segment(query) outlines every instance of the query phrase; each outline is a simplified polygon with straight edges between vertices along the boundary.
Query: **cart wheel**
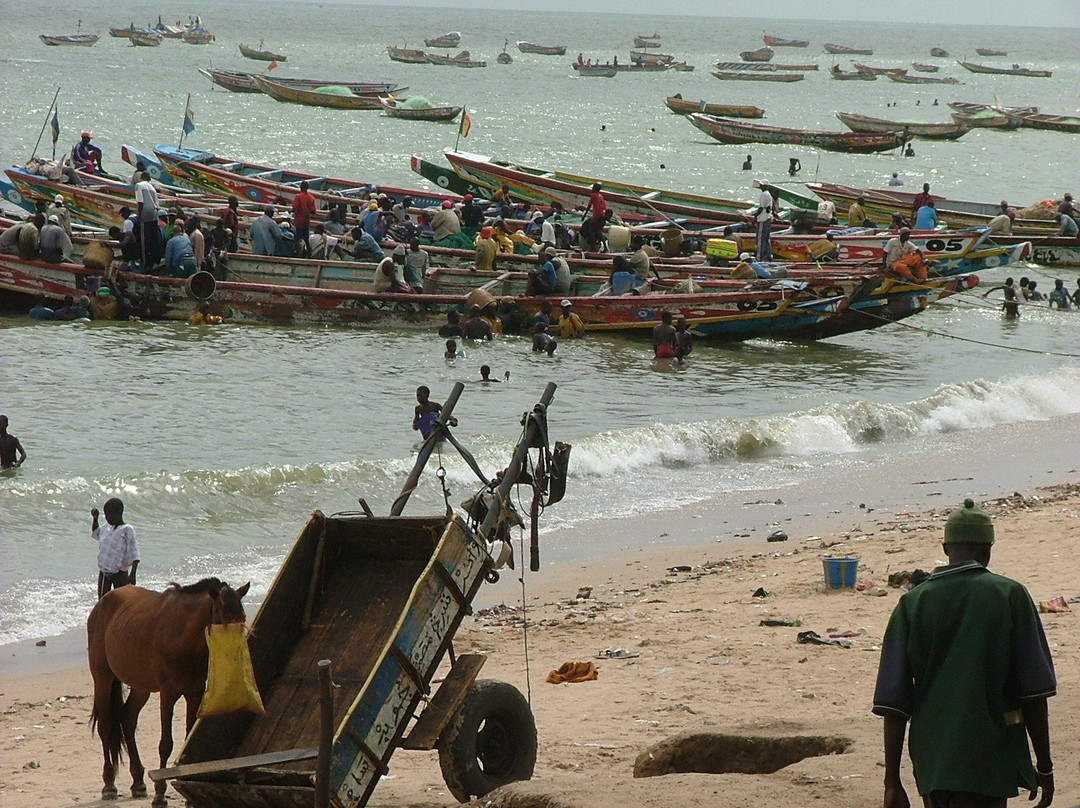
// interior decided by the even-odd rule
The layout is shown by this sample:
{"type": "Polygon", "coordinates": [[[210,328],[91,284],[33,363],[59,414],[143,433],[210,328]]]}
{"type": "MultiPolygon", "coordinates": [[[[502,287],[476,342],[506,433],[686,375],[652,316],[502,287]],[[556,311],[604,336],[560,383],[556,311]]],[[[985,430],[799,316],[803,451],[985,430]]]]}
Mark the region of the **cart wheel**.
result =
{"type": "Polygon", "coordinates": [[[441,735],[438,745],[441,768],[444,780],[454,797],[464,803],[474,796],[482,796],[505,783],[530,779],[533,773],[537,754],[537,738],[535,722],[529,704],[521,693],[513,685],[495,680],[479,680],[472,687],[459,710],[441,735]]]}

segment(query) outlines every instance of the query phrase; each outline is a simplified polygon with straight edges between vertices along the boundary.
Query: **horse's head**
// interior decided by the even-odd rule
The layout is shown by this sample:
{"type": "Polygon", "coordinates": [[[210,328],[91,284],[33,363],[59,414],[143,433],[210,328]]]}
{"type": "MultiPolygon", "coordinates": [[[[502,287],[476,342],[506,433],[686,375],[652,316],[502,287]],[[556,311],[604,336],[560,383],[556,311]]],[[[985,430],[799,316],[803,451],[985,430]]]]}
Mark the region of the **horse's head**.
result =
{"type": "Polygon", "coordinates": [[[234,590],[226,583],[222,582],[216,592],[210,590],[209,594],[213,598],[211,622],[217,624],[242,623],[246,622],[246,614],[241,600],[248,593],[250,586],[249,582],[234,590]]]}

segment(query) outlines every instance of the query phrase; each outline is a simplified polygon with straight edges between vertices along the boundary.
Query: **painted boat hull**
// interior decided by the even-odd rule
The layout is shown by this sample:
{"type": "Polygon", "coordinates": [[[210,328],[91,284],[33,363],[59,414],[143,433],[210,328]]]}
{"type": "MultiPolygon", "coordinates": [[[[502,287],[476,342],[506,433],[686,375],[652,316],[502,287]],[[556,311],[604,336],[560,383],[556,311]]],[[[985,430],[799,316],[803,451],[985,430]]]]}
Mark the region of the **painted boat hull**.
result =
{"type": "Polygon", "coordinates": [[[338,95],[275,82],[260,76],[253,76],[253,80],[262,92],[280,102],[344,110],[374,110],[381,109],[378,96],[338,95]]]}
{"type": "Polygon", "coordinates": [[[761,118],[765,116],[765,110],[759,107],[747,105],[733,105],[714,103],[708,103],[704,101],[692,101],[680,98],[669,97],[665,99],[666,106],[673,112],[680,114],[702,113],[716,116],[742,118],[761,118]]]}
{"type": "Polygon", "coordinates": [[[970,127],[955,122],[945,123],[929,123],[902,121],[893,121],[850,113],[836,112],[836,117],[854,132],[902,132],[906,130],[912,136],[928,139],[957,139],[970,131],[970,127]]]}
{"type": "Polygon", "coordinates": [[[75,35],[39,35],[39,37],[47,46],[71,46],[90,47],[97,43],[100,38],[100,34],[77,34],[75,35]]]}
{"type": "Polygon", "coordinates": [[[520,52],[542,55],[555,55],[560,56],[565,55],[567,49],[565,45],[551,46],[547,46],[523,41],[519,41],[515,43],[520,52]]]}
{"type": "Polygon", "coordinates": [[[726,120],[693,113],[687,118],[694,126],[722,143],[744,145],[750,143],[765,143],[803,145],[827,150],[854,153],[867,153],[891,150],[901,146],[899,132],[876,133],[820,132],[765,126],[730,120],[726,120]]]}

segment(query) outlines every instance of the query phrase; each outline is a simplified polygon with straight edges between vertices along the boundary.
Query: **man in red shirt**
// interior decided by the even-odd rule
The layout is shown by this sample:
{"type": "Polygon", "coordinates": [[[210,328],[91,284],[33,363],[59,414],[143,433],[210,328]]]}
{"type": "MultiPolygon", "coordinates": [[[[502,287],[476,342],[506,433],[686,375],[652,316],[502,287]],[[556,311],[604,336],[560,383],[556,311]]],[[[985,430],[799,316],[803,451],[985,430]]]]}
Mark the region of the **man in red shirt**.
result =
{"type": "Polygon", "coordinates": [[[240,225],[239,220],[238,209],[239,199],[235,196],[230,196],[228,200],[228,206],[218,211],[219,216],[223,222],[225,228],[231,230],[227,250],[235,253],[238,249],[238,237],[240,225]]]}
{"type": "Polygon", "coordinates": [[[601,185],[598,181],[592,185],[589,201],[583,213],[583,220],[582,234],[586,242],[584,246],[586,250],[594,250],[598,248],[602,240],[603,229],[605,224],[607,209],[606,201],[601,191],[601,185]]]}
{"type": "Polygon", "coordinates": [[[924,183],[922,192],[915,195],[913,199],[911,215],[911,221],[914,222],[919,208],[932,202],[933,198],[929,192],[930,187],[928,183],[924,183]]]}
{"type": "Polygon", "coordinates": [[[306,257],[309,253],[310,222],[317,209],[315,197],[308,191],[309,185],[306,180],[300,183],[300,190],[293,199],[292,206],[294,231],[298,253],[301,257],[306,257]]]}

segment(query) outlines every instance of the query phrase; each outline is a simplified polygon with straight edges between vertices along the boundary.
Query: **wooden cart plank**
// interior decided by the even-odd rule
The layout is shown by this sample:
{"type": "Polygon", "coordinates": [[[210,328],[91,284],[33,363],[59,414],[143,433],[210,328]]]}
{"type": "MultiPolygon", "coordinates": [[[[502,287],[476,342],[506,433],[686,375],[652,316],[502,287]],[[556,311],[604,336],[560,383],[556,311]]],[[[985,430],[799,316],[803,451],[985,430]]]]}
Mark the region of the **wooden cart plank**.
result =
{"type": "Polygon", "coordinates": [[[259,767],[315,758],[318,753],[317,748],[300,748],[269,753],[180,765],[168,768],[148,770],[148,775],[152,781],[157,782],[186,776],[259,767]]]}
{"type": "Polygon", "coordinates": [[[443,730],[460,707],[486,660],[486,656],[482,654],[463,654],[458,656],[449,674],[437,690],[408,735],[401,743],[402,748],[414,750],[430,750],[434,748],[443,730]]]}

